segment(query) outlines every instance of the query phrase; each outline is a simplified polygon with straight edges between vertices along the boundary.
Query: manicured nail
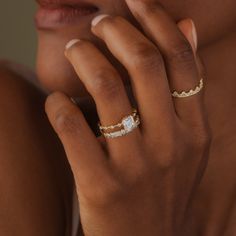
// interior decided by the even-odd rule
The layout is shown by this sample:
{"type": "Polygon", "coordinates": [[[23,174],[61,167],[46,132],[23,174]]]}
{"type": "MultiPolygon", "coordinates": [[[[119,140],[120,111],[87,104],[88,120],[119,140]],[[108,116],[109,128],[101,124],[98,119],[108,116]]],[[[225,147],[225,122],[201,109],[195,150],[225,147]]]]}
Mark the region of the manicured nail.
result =
{"type": "Polygon", "coordinates": [[[104,14],[102,14],[97,16],[92,20],[91,24],[92,26],[96,26],[102,19],[109,16],[110,15],[104,14]]]}
{"type": "Polygon", "coordinates": [[[67,50],[80,41],[80,39],[73,39],[71,40],[66,44],[65,49],[67,50]]]}
{"type": "Polygon", "coordinates": [[[198,41],[196,28],[194,23],[191,19],[192,27],[192,35],[195,46],[196,51],[198,46],[198,41]]]}

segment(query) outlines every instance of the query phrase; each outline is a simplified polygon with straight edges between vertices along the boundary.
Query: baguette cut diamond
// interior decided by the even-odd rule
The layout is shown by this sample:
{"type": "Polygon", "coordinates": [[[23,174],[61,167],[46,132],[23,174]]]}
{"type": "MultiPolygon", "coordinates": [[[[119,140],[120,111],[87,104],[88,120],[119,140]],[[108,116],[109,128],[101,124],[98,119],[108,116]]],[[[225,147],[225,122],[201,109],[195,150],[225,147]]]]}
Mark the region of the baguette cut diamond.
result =
{"type": "Polygon", "coordinates": [[[135,122],[133,116],[129,116],[127,117],[122,120],[122,124],[123,124],[125,130],[127,131],[131,131],[134,127],[135,126],[135,122]]]}

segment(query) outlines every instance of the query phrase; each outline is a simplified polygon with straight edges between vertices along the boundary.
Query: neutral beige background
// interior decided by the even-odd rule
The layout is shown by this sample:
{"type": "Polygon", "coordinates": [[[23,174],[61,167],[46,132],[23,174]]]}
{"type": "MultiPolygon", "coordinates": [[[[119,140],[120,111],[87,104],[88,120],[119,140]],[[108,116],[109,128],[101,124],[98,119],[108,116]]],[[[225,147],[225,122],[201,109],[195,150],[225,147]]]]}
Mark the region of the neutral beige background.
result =
{"type": "Polygon", "coordinates": [[[36,5],[34,0],[0,0],[0,59],[5,58],[24,64],[29,65],[32,69],[35,65],[36,43],[36,32],[35,32],[33,16],[35,11],[36,5]]]}

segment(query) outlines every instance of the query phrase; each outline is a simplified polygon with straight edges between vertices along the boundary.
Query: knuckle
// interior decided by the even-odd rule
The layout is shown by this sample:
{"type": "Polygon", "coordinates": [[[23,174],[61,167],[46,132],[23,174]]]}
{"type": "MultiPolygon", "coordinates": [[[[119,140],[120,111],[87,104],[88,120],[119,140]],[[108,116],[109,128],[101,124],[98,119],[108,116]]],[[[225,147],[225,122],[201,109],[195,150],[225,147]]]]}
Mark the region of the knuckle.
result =
{"type": "Polygon", "coordinates": [[[96,187],[91,191],[89,191],[86,197],[86,200],[91,204],[98,206],[104,206],[112,204],[120,199],[123,192],[124,192],[122,186],[116,181],[109,181],[109,183],[103,184],[96,187]]]}
{"type": "Polygon", "coordinates": [[[188,64],[192,65],[194,62],[194,54],[192,48],[190,44],[187,40],[184,39],[176,45],[176,46],[171,49],[169,54],[168,58],[171,62],[178,63],[188,64]]]}
{"type": "Polygon", "coordinates": [[[120,198],[121,195],[123,191],[122,192],[122,188],[121,186],[117,184],[112,184],[114,185],[106,186],[106,188],[104,188],[102,194],[101,192],[101,197],[102,197],[101,201],[104,200],[106,204],[109,204],[111,201],[111,203],[115,201],[120,198]]]}
{"type": "Polygon", "coordinates": [[[97,96],[101,97],[101,96],[110,98],[116,95],[118,91],[120,91],[122,84],[120,79],[116,73],[111,69],[100,69],[94,72],[94,78],[92,81],[92,91],[93,91],[95,96],[97,96]]]}
{"type": "Polygon", "coordinates": [[[176,157],[178,157],[177,153],[178,153],[176,146],[172,145],[173,146],[169,146],[169,147],[158,159],[158,167],[162,170],[168,170],[172,168],[172,167],[176,165],[177,161],[181,161],[176,157]]]}
{"type": "Polygon", "coordinates": [[[55,116],[55,123],[57,132],[61,133],[59,134],[64,134],[69,133],[72,135],[77,133],[81,126],[79,116],[78,118],[78,113],[74,111],[72,111],[63,107],[57,111],[57,112],[55,116]]]}
{"type": "Polygon", "coordinates": [[[162,137],[161,143],[158,144],[154,150],[154,152],[157,152],[161,154],[157,156],[157,167],[162,170],[168,170],[172,168],[174,166],[181,161],[181,155],[180,151],[182,146],[182,141],[177,138],[175,133],[170,132],[169,134],[165,135],[165,137],[162,137]],[[157,149],[158,147],[158,151],[157,149]]]}
{"type": "Polygon", "coordinates": [[[163,60],[160,53],[156,47],[155,49],[155,47],[142,42],[143,43],[137,43],[133,48],[131,53],[134,55],[131,62],[132,66],[134,70],[153,71],[155,70],[156,71],[162,68],[163,68],[163,60]]]}
{"type": "Polygon", "coordinates": [[[206,130],[204,130],[204,131],[197,135],[197,137],[193,140],[195,140],[194,143],[195,148],[199,150],[203,150],[207,148],[211,145],[212,140],[212,136],[210,132],[206,130]]]}
{"type": "Polygon", "coordinates": [[[148,172],[151,170],[147,167],[143,166],[142,167],[136,168],[128,174],[128,175],[125,182],[125,186],[126,192],[130,189],[135,189],[135,188],[140,186],[145,180],[148,175],[148,172]]]}
{"type": "Polygon", "coordinates": [[[140,9],[144,15],[149,14],[149,15],[153,13],[153,14],[157,14],[158,9],[159,10],[162,10],[163,8],[161,4],[154,1],[155,2],[152,2],[144,0],[136,0],[137,4],[139,4],[139,5],[141,9],[140,9]]]}

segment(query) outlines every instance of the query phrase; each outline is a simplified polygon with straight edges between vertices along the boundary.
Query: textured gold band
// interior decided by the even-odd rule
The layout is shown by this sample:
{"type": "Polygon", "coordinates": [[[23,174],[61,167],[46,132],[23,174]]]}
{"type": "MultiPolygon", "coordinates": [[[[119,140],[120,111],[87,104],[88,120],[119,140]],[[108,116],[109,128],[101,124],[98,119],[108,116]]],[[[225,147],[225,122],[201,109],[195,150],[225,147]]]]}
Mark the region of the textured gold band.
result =
{"type": "Polygon", "coordinates": [[[203,79],[203,77],[200,81],[199,85],[193,90],[192,88],[190,91],[186,91],[180,92],[174,91],[172,94],[173,97],[178,98],[184,98],[189,97],[195,95],[200,92],[203,88],[204,86],[203,79]]]}

